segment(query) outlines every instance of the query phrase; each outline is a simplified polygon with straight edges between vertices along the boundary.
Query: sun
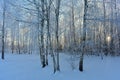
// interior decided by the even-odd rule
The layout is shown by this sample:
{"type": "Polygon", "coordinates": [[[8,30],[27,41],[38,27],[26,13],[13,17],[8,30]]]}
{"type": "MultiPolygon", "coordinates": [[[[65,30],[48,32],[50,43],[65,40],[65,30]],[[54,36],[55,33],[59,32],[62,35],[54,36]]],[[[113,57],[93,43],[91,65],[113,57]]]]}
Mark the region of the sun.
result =
{"type": "Polygon", "coordinates": [[[107,42],[110,42],[111,41],[111,37],[109,36],[107,36],[106,39],[107,42]]]}

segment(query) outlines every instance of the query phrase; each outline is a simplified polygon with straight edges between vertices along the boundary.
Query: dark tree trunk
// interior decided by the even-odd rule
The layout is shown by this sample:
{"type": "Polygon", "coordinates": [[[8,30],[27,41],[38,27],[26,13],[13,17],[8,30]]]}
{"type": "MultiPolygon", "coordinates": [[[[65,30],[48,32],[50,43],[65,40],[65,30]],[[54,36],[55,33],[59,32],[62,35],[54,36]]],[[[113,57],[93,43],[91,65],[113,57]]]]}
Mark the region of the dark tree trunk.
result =
{"type": "Polygon", "coordinates": [[[83,23],[83,42],[82,46],[83,44],[83,49],[82,53],[80,57],[79,65],[79,69],[82,73],[83,69],[83,59],[85,52],[86,40],[86,20],[87,8],[87,0],[84,0],[84,10],[83,23]]]}
{"type": "Polygon", "coordinates": [[[1,57],[4,61],[4,31],[5,23],[5,19],[6,7],[5,0],[4,0],[4,4],[3,11],[3,20],[2,33],[2,55],[1,57]]]}
{"type": "Polygon", "coordinates": [[[83,54],[80,58],[79,69],[81,71],[83,71],[83,54]]]}

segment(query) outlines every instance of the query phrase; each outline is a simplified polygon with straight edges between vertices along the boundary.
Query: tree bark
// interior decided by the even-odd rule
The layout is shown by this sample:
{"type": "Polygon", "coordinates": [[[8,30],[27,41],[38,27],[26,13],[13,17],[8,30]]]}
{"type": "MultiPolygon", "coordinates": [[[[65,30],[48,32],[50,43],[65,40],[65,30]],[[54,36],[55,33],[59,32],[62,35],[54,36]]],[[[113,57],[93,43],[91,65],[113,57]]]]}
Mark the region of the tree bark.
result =
{"type": "Polygon", "coordinates": [[[86,39],[86,20],[87,8],[88,4],[87,6],[87,0],[84,0],[84,10],[83,23],[83,48],[81,49],[83,49],[82,53],[80,57],[79,65],[79,69],[82,73],[83,69],[83,60],[85,52],[86,39]]]}
{"type": "Polygon", "coordinates": [[[3,19],[2,32],[2,55],[1,57],[4,61],[4,33],[5,29],[4,31],[5,23],[5,17],[6,9],[6,5],[5,0],[4,1],[3,6],[4,4],[3,9],[3,19]]]}

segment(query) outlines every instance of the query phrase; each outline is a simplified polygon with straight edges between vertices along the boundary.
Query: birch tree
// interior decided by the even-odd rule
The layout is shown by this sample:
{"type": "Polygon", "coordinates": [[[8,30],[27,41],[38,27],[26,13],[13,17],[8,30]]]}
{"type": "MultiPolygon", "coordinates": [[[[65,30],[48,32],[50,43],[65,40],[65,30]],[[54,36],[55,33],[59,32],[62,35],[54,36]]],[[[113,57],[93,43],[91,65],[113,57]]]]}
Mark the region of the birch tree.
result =
{"type": "Polygon", "coordinates": [[[57,57],[56,55],[56,60],[54,64],[56,64],[55,67],[54,72],[59,71],[60,71],[59,57],[59,45],[60,47],[59,40],[59,16],[60,4],[61,0],[55,0],[56,4],[55,11],[55,25],[56,23],[55,27],[55,31],[56,45],[57,48],[56,49],[57,57]]]}
{"type": "MultiPolygon", "coordinates": [[[[53,58],[54,58],[53,51],[52,50],[51,34],[50,34],[50,13],[52,12],[50,10],[51,10],[51,5],[53,3],[53,0],[47,0],[45,1],[45,8],[46,9],[45,12],[46,12],[45,18],[46,17],[46,21],[48,22],[46,24],[47,25],[47,42],[46,42],[46,65],[48,65],[48,55],[50,50],[50,53],[53,55],[53,58]]],[[[54,59],[53,60],[54,60],[54,59]]]]}

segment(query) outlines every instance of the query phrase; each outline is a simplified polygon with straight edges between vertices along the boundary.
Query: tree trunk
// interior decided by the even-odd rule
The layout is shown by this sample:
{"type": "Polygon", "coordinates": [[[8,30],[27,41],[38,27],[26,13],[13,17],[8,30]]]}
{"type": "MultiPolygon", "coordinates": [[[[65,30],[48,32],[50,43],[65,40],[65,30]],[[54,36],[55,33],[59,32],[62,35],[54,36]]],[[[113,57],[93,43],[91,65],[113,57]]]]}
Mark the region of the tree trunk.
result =
{"type": "Polygon", "coordinates": [[[86,20],[87,8],[88,4],[87,6],[87,0],[84,0],[84,10],[83,23],[83,42],[82,46],[83,44],[83,49],[82,53],[80,57],[79,65],[79,69],[82,73],[83,69],[83,59],[85,52],[86,39],[86,20]]]}
{"type": "Polygon", "coordinates": [[[5,0],[4,0],[4,4],[3,11],[3,20],[2,33],[2,55],[1,57],[4,61],[4,33],[5,29],[4,31],[5,23],[5,19],[6,7],[5,0]]]}
{"type": "Polygon", "coordinates": [[[59,71],[60,71],[59,58],[59,36],[58,32],[59,28],[59,14],[60,4],[61,0],[57,0],[56,3],[55,15],[56,19],[56,33],[55,31],[56,37],[56,42],[57,50],[56,48],[57,53],[56,51],[57,55],[57,56],[56,59],[57,57],[56,61],[57,59],[56,64],[56,70],[59,71]]]}

